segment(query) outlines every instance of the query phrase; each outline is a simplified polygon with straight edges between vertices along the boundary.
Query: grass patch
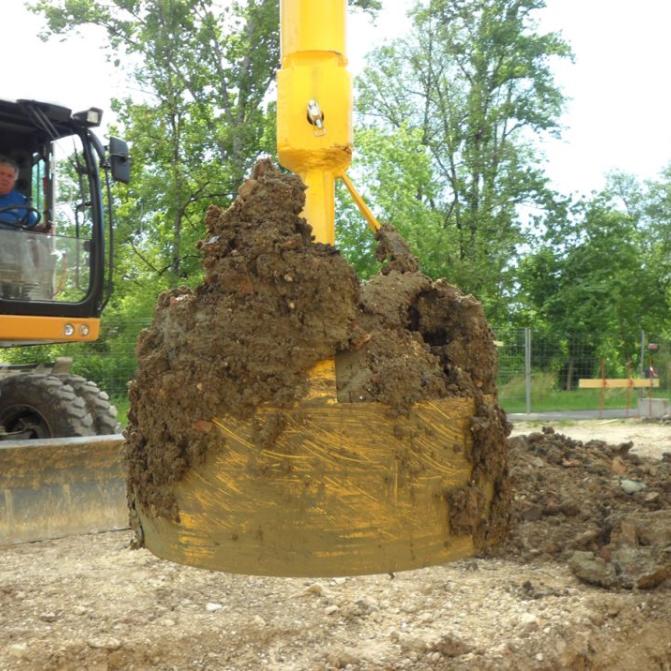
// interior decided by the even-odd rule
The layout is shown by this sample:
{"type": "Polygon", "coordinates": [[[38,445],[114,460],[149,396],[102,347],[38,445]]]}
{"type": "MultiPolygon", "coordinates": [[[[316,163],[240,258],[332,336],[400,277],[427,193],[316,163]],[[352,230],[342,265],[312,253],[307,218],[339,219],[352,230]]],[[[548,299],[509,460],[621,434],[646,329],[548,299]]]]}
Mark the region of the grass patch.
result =
{"type": "MultiPolygon", "coordinates": [[[[601,389],[577,389],[570,391],[559,390],[554,387],[554,376],[546,373],[532,374],[531,397],[531,412],[554,412],[588,410],[597,410],[601,408],[601,389]]],[[[505,412],[526,412],[526,400],[524,378],[520,376],[512,379],[503,385],[499,387],[499,401],[505,412]]],[[[637,408],[639,397],[648,399],[648,389],[640,396],[639,390],[615,389],[606,389],[603,395],[603,409],[610,409],[637,408]]],[[[655,389],[650,392],[651,398],[670,398],[667,390],[655,389]]]]}
{"type": "Polygon", "coordinates": [[[127,396],[115,396],[110,399],[112,404],[117,408],[118,414],[118,420],[122,427],[125,428],[128,422],[129,400],[127,396]]]}

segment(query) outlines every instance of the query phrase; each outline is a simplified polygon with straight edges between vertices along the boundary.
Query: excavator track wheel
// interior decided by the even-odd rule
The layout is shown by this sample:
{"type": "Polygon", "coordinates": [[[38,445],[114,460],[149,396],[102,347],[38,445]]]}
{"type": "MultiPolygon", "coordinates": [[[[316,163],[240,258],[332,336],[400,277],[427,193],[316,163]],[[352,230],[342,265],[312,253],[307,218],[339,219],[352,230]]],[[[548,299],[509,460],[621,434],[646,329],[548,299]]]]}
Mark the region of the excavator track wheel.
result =
{"type": "Polygon", "coordinates": [[[108,394],[100,389],[95,383],[81,376],[69,374],[57,375],[66,384],[73,388],[77,396],[83,400],[93,419],[95,434],[100,435],[108,435],[121,433],[121,426],[118,421],[116,408],[110,401],[108,394]]]}

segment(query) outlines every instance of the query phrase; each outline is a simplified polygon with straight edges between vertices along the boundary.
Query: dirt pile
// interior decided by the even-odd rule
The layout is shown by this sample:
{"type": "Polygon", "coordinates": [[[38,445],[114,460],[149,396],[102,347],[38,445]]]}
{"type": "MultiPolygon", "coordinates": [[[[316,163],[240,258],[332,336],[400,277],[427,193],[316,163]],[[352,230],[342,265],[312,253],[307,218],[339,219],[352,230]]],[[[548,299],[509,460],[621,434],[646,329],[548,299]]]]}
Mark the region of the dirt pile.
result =
{"type": "Polygon", "coordinates": [[[510,439],[510,469],[513,492],[512,529],[505,545],[505,554],[528,561],[534,559],[557,559],[566,561],[575,575],[586,582],[608,588],[654,588],[671,577],[671,461],[642,458],[630,453],[632,442],[614,445],[598,440],[584,442],[572,439],[546,427],[543,431],[510,439]]]}
{"type": "Polygon", "coordinates": [[[254,443],[267,449],[285,428],[281,412],[263,421],[254,413],[264,404],[289,410],[308,395],[310,371],[320,360],[336,357],[338,402],[347,403],[374,401],[387,404],[394,414],[404,414],[418,401],[456,396],[475,397],[477,410],[473,422],[473,486],[451,494],[453,523],[475,531],[484,547],[499,538],[506,526],[508,495],[506,483],[505,440],[509,427],[495,401],[496,352],[480,304],[443,281],[434,282],[422,274],[404,242],[391,226],[379,232],[378,258],[384,261],[382,273],[362,285],[336,248],[312,241],[310,226],[299,216],[304,204],[304,186],[298,177],[279,173],[269,161],[261,161],[229,209],[209,208],[206,219],[207,235],[200,245],[206,280],[194,291],[183,287],[161,295],[152,326],[141,334],[138,344],[139,371],[130,391],[131,405],[127,435],[130,499],[159,517],[180,518],[171,487],[222,438],[211,419],[225,416],[256,421],[254,443]],[[486,502],[480,486],[484,477],[495,484],[486,502]]]}

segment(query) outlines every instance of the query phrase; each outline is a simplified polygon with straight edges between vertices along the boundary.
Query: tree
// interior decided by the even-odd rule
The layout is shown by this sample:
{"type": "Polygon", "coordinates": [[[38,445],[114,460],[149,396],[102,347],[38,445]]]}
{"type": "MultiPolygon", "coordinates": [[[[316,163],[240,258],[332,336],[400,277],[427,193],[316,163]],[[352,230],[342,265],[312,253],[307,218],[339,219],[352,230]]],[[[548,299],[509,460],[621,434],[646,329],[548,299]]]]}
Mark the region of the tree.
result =
{"type": "Polygon", "coordinates": [[[533,326],[543,331],[551,331],[557,346],[563,342],[569,357],[562,384],[570,388],[579,375],[586,376],[596,374],[595,370],[578,371],[576,365],[580,350],[592,360],[605,359],[625,373],[626,362],[636,360],[640,341],[640,330],[659,333],[661,325],[669,325],[669,269],[659,268],[656,246],[651,244],[651,226],[656,229],[657,223],[646,219],[647,196],[633,179],[623,175],[611,175],[606,190],[589,199],[575,204],[566,211],[566,217],[549,228],[542,246],[520,264],[521,298],[529,315],[533,315],[533,326]]]}
{"type": "MultiPolygon", "coordinates": [[[[650,266],[655,269],[660,299],[671,305],[671,164],[661,174],[659,179],[649,182],[643,196],[641,217],[643,221],[643,237],[648,256],[650,266]]],[[[660,335],[671,336],[671,313],[664,322],[663,329],[656,328],[655,332],[660,335]]]]}
{"type": "Polygon", "coordinates": [[[121,209],[130,216],[122,222],[120,237],[127,242],[152,283],[165,278],[168,284],[176,284],[193,271],[194,264],[183,261],[193,255],[193,246],[199,234],[203,211],[210,202],[228,203],[240,181],[258,153],[266,122],[263,101],[273,77],[277,53],[276,2],[235,3],[218,13],[212,0],[73,1],[65,0],[58,3],[39,1],[34,8],[47,18],[48,34],[66,34],[84,25],[94,25],[106,31],[110,58],[127,64],[136,87],[144,91],[139,100],[115,101],[114,106],[133,148],[133,179],[121,209]]]}
{"type": "Polygon", "coordinates": [[[569,47],[557,34],[537,34],[532,15],[544,6],[544,0],[435,0],[418,4],[412,14],[413,28],[410,36],[373,53],[359,87],[359,112],[368,132],[369,145],[363,144],[361,150],[366,177],[373,175],[368,193],[385,218],[396,224],[406,236],[415,242],[417,252],[433,273],[444,275],[484,301],[491,317],[504,316],[513,281],[512,266],[525,236],[520,221],[520,206],[531,203],[546,209],[551,200],[533,141],[543,133],[556,133],[564,98],[553,81],[550,65],[552,57],[570,57],[569,47]],[[389,165],[410,163],[415,159],[430,170],[402,175],[389,165]],[[383,196],[394,192],[393,203],[383,196]],[[376,151],[383,145],[390,151],[376,151]],[[401,189],[407,196],[399,200],[401,189]]]}
{"type": "MultiPolygon", "coordinates": [[[[274,152],[273,137],[274,116],[267,100],[279,62],[279,3],[275,0],[247,0],[225,3],[207,0],[38,0],[33,9],[43,14],[47,22],[45,37],[68,34],[90,24],[105,30],[108,53],[117,64],[125,63],[135,84],[144,93],[136,100],[116,101],[115,108],[133,148],[133,178],[122,208],[128,215],[121,232],[144,272],[132,271],[135,279],[147,273],[153,283],[165,279],[170,286],[195,273],[194,243],[201,233],[201,220],[208,203],[229,204],[243,178],[261,152],[274,152]]],[[[379,0],[351,0],[350,5],[374,13],[380,6],[379,0]]]]}

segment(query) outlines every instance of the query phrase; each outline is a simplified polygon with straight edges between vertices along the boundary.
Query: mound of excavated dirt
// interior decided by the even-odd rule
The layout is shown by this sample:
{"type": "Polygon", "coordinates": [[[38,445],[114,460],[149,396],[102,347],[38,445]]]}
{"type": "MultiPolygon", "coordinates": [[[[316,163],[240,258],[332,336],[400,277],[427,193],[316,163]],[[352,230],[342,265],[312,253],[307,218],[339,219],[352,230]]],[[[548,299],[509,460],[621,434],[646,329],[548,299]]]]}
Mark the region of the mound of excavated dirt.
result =
{"type": "MultiPolygon", "coordinates": [[[[362,285],[335,247],[313,242],[309,225],[299,216],[304,204],[304,186],[297,176],[279,173],[269,161],[261,161],[229,210],[210,207],[206,216],[207,237],[200,244],[206,280],[194,291],[183,287],[161,295],[152,326],[141,334],[138,345],[139,372],[131,387],[127,446],[131,508],[137,502],[154,515],[178,519],[179,513],[171,488],[220,436],[211,421],[215,417],[253,418],[262,404],[289,409],[307,396],[310,370],[321,360],[336,357],[338,402],[382,402],[397,414],[407,413],[415,402],[452,396],[475,397],[477,413],[473,419],[473,485],[449,495],[452,530],[475,533],[481,549],[499,540],[507,524],[509,494],[506,479],[505,437],[510,429],[495,401],[496,351],[480,303],[443,281],[434,282],[422,274],[402,238],[388,225],[379,232],[378,258],[385,262],[382,273],[362,285]],[[486,503],[481,484],[483,478],[494,483],[493,504],[486,503]]],[[[256,442],[267,449],[284,428],[280,413],[267,425],[258,426],[256,442]]]]}
{"type": "Polygon", "coordinates": [[[512,509],[512,528],[505,545],[506,555],[524,560],[541,559],[566,561],[575,575],[586,582],[608,588],[653,588],[671,577],[671,461],[642,458],[631,453],[632,443],[614,445],[598,440],[578,441],[546,428],[540,432],[510,439],[510,470],[514,499],[512,509]]]}

